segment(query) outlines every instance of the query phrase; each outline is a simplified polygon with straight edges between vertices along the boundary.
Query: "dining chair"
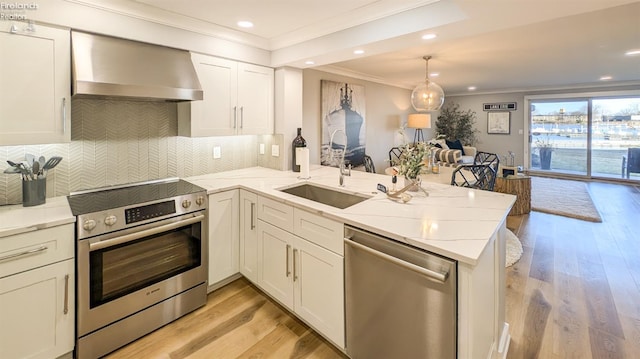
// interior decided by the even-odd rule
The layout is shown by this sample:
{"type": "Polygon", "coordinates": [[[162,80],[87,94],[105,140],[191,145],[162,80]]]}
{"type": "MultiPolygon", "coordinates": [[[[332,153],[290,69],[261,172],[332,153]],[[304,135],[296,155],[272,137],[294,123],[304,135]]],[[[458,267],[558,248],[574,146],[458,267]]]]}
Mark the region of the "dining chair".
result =
{"type": "Polygon", "coordinates": [[[451,185],[455,186],[479,189],[482,190],[493,191],[494,189],[497,173],[493,168],[492,164],[474,164],[472,165],[459,165],[453,172],[451,178],[451,185]]]}
{"type": "Polygon", "coordinates": [[[628,148],[628,152],[627,155],[623,155],[622,162],[622,178],[624,178],[626,172],[626,179],[630,178],[630,173],[640,173],[640,147],[635,148],[628,148]]]}
{"type": "Polygon", "coordinates": [[[371,157],[367,155],[364,155],[364,163],[365,171],[371,173],[376,173],[375,166],[371,157]]]}
{"type": "Polygon", "coordinates": [[[394,166],[398,164],[402,153],[402,148],[400,147],[392,147],[390,151],[389,152],[389,166],[394,166]]]}

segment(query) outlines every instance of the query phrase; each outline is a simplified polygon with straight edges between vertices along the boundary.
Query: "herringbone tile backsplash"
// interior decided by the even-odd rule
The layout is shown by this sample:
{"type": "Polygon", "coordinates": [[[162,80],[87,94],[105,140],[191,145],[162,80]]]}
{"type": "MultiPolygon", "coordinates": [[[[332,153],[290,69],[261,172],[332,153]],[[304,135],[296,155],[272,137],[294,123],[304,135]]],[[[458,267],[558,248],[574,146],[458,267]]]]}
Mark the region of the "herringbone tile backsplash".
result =
{"type": "MultiPolygon", "coordinates": [[[[258,165],[282,170],[281,158],[264,158],[258,155],[258,141],[270,147],[271,143],[282,145],[283,135],[241,136],[232,136],[197,138],[177,137],[177,119],[176,104],[169,103],[84,99],[74,99],[72,103],[72,143],[22,146],[0,146],[0,163],[6,164],[6,160],[22,160],[26,152],[48,158],[55,155],[62,156],[64,160],[47,175],[47,197],[67,195],[72,191],[171,177],[184,177],[250,167],[258,165]],[[213,159],[213,146],[221,146],[221,159],[213,159]]],[[[0,173],[0,205],[21,203],[22,197],[20,176],[0,173]]],[[[3,169],[9,166],[0,165],[3,169]]]]}

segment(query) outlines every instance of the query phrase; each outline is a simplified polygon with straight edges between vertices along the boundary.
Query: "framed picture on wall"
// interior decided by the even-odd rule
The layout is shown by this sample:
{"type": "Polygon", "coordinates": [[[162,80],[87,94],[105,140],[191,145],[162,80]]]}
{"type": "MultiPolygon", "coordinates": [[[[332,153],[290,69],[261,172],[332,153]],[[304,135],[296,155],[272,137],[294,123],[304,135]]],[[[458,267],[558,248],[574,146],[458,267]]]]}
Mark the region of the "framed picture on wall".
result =
{"type": "Polygon", "coordinates": [[[355,167],[364,164],[365,144],[365,105],[364,86],[354,84],[322,80],[321,84],[322,106],[322,131],[321,164],[328,166],[337,166],[344,155],[345,162],[355,167]]]}
{"type": "Polygon", "coordinates": [[[510,112],[506,111],[492,111],[487,113],[487,134],[510,134],[510,112]]]}

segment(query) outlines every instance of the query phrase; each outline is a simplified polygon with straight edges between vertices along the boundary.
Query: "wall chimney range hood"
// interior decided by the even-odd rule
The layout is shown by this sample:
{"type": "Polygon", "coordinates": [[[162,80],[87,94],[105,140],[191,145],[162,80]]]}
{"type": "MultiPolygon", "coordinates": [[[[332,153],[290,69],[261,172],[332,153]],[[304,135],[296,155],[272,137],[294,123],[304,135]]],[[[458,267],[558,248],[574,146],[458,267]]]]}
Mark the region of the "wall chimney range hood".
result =
{"type": "Polygon", "coordinates": [[[169,101],[173,102],[199,100],[203,100],[203,92],[192,63],[190,53],[182,50],[128,40],[80,32],[72,31],[72,94],[74,98],[119,98],[133,100],[156,101],[169,101]]]}

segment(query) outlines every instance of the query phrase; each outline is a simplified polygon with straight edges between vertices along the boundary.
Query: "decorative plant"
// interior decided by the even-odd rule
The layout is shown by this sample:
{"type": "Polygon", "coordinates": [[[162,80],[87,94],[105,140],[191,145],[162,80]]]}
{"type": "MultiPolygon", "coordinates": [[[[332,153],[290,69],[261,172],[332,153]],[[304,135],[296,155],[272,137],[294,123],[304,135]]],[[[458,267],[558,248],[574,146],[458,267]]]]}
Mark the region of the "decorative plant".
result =
{"type": "Polygon", "coordinates": [[[463,145],[474,146],[478,142],[477,135],[480,131],[476,129],[474,125],[476,120],[476,113],[470,110],[464,111],[460,110],[460,105],[452,103],[443,107],[436,121],[436,132],[447,139],[452,141],[457,139],[460,140],[463,145]]]}
{"type": "Polygon", "coordinates": [[[419,143],[407,145],[403,150],[399,158],[399,162],[397,166],[398,174],[408,178],[417,178],[421,171],[428,161],[431,151],[431,147],[428,143],[420,142],[419,143]]]}
{"type": "Polygon", "coordinates": [[[550,140],[548,136],[544,138],[537,138],[535,142],[535,146],[540,149],[546,148],[544,149],[549,149],[553,150],[555,147],[555,146],[550,140]]]}

